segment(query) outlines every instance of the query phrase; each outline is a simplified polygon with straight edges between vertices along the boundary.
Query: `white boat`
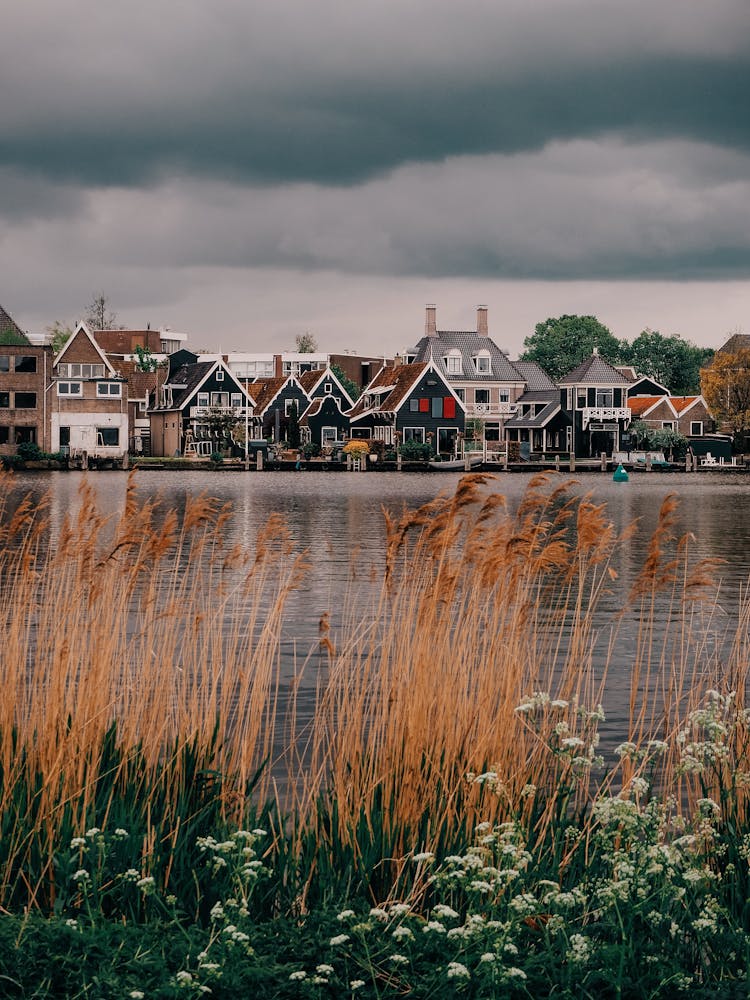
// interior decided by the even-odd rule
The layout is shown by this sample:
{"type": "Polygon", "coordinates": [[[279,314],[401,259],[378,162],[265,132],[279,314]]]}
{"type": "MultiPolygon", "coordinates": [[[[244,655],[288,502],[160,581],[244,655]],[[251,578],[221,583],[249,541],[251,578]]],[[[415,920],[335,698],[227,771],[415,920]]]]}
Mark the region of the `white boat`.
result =
{"type": "Polygon", "coordinates": [[[474,468],[482,464],[483,458],[482,454],[478,453],[454,459],[438,459],[428,462],[428,465],[431,469],[448,472],[465,471],[467,466],[467,458],[469,463],[469,469],[474,468]]]}

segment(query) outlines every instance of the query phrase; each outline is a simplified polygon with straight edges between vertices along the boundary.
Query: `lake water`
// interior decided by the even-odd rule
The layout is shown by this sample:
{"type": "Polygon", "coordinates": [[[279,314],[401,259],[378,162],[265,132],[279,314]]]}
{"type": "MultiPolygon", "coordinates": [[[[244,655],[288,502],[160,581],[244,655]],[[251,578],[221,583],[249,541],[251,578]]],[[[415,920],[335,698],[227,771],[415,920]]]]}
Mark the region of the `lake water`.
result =
{"type": "MultiPolygon", "coordinates": [[[[301,589],[290,597],[282,653],[286,665],[307,656],[316,645],[320,615],[330,611],[334,628],[348,590],[353,555],[362,568],[381,563],[385,533],[382,507],[395,511],[424,504],[441,492],[452,493],[460,478],[460,474],[277,472],[260,473],[147,471],[136,474],[139,493],[161,495],[165,506],[181,508],[187,495],[204,492],[230,502],[235,512],[228,529],[228,541],[253,546],[257,532],[274,512],[284,516],[296,547],[308,550],[311,569],[301,589]]],[[[587,474],[555,477],[558,481],[576,480],[576,492],[591,493],[595,502],[606,502],[609,517],[619,530],[638,518],[642,529],[615,562],[620,580],[602,606],[599,624],[603,629],[622,606],[624,589],[632,583],[644,558],[649,535],[656,524],[661,500],[671,491],[681,500],[678,516],[680,531],[695,534],[694,558],[715,557],[723,560],[718,617],[713,626],[718,631],[734,625],[741,595],[750,575],[750,479],[739,473],[635,473],[627,484],[614,483],[610,474],[587,474]]],[[[53,531],[66,512],[75,509],[82,474],[74,473],[22,473],[15,476],[14,491],[40,497],[50,492],[53,531]]],[[[619,672],[617,656],[609,669],[606,692],[607,731],[616,739],[621,738],[629,688],[625,667],[619,672]]],[[[89,474],[105,511],[115,513],[123,508],[127,475],[117,472],[89,474]]],[[[527,474],[501,474],[485,488],[504,494],[511,509],[516,508],[528,484],[527,474]]],[[[637,624],[634,620],[621,631],[622,663],[626,664],[637,624]]],[[[309,695],[311,705],[314,670],[309,695]]]]}

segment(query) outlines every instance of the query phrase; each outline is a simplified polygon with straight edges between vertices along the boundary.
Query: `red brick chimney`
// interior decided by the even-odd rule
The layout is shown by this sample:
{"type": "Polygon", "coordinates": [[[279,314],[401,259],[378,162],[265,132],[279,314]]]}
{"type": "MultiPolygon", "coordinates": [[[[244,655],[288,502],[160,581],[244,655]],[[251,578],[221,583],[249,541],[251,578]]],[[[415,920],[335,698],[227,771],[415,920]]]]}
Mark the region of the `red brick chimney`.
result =
{"type": "Polygon", "coordinates": [[[488,307],[485,305],[479,305],[477,308],[477,334],[484,337],[488,337],[488,307]]]}
{"type": "Polygon", "coordinates": [[[426,309],[425,335],[429,337],[437,337],[436,320],[436,304],[427,304],[426,309]]]}

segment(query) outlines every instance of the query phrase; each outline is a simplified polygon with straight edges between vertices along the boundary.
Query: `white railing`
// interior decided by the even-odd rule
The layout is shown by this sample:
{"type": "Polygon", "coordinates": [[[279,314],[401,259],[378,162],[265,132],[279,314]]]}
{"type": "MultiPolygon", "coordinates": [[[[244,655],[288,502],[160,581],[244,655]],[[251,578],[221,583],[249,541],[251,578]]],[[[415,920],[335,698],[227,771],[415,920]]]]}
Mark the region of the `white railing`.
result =
{"type": "Polygon", "coordinates": [[[583,429],[587,428],[590,422],[594,421],[598,422],[603,421],[624,421],[629,423],[631,416],[631,410],[627,407],[592,407],[583,409],[583,429]]]}
{"type": "MultiPolygon", "coordinates": [[[[190,408],[189,415],[191,419],[207,419],[212,416],[230,414],[239,419],[244,419],[246,407],[218,406],[196,406],[190,408]]],[[[248,416],[252,416],[252,408],[248,407],[248,416]]]]}
{"type": "Polygon", "coordinates": [[[498,403],[482,403],[466,404],[466,417],[483,417],[487,416],[508,417],[514,414],[517,408],[516,404],[505,402],[498,403]]]}

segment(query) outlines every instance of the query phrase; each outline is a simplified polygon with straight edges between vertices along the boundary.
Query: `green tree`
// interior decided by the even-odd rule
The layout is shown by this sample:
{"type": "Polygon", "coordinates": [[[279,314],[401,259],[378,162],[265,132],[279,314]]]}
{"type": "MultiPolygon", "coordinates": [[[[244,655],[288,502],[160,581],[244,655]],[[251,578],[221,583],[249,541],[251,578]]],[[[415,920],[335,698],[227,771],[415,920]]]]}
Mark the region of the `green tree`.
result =
{"type": "Polygon", "coordinates": [[[616,337],[595,316],[564,315],[557,318],[550,318],[536,325],[534,334],[525,339],[521,360],[536,361],[553,380],[558,380],[575,368],[597,349],[604,359],[613,364],[622,363],[626,345],[616,337]]]}
{"type": "Polygon", "coordinates": [[[318,343],[316,337],[308,331],[303,334],[298,334],[295,339],[296,349],[298,353],[314,353],[318,351],[318,343]]]}
{"type": "Polygon", "coordinates": [[[672,395],[692,395],[700,392],[700,369],[712,359],[714,353],[712,349],[698,347],[678,336],[664,336],[657,331],[646,329],[625,349],[624,358],[626,363],[632,366],[638,375],[650,376],[665,386],[672,395]]]}
{"type": "Polygon", "coordinates": [[[50,344],[55,354],[58,354],[74,332],[71,327],[56,320],[52,324],[45,328],[50,337],[50,344]]]}
{"type": "Polygon", "coordinates": [[[150,348],[136,345],[134,351],[136,358],[136,368],[141,371],[146,372],[155,372],[160,363],[154,358],[150,348]]]}
{"type": "Polygon", "coordinates": [[[351,379],[343,371],[339,365],[332,365],[331,370],[348,393],[355,403],[361,394],[361,388],[351,379]]]}

